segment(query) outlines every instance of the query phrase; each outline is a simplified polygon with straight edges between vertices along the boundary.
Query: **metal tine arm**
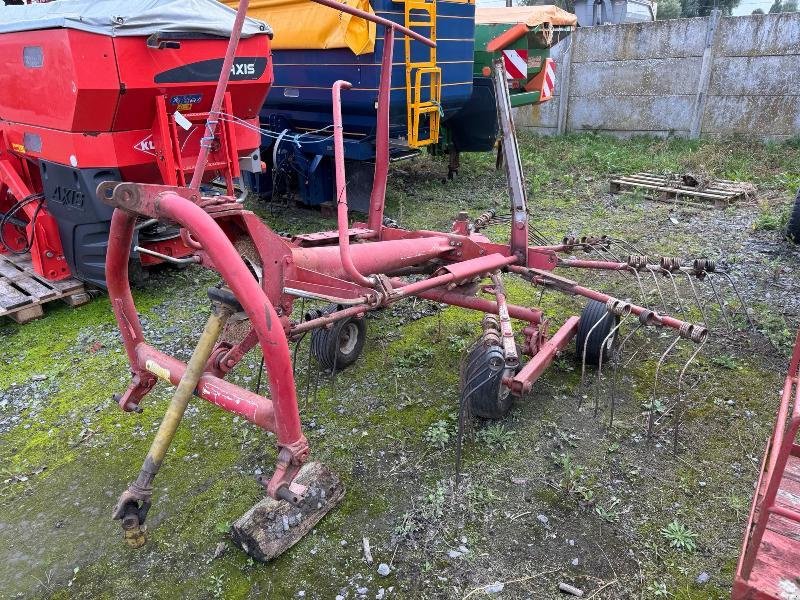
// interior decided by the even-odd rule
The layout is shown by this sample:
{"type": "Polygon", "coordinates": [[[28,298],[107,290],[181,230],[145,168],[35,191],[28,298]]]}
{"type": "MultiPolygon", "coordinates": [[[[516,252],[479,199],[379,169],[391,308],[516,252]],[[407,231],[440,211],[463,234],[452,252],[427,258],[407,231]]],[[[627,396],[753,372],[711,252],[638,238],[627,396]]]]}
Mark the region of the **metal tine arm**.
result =
{"type": "Polygon", "coordinates": [[[606,312],[593,324],[586,336],[582,353],[581,376],[580,389],[578,401],[578,408],[580,408],[582,403],[582,393],[584,389],[586,365],[586,360],[588,343],[595,329],[608,317],[609,313],[606,312]]]}
{"type": "Polygon", "coordinates": [[[684,406],[683,385],[684,376],[688,368],[702,350],[706,343],[708,338],[707,330],[702,333],[702,339],[693,353],[684,365],[680,373],[678,381],[678,392],[677,403],[674,415],[673,444],[673,450],[676,454],[678,450],[678,433],[682,418],[684,406]]]}
{"type": "Polygon", "coordinates": [[[668,354],[669,354],[682,338],[679,334],[670,344],[661,356],[657,365],[654,378],[653,391],[648,417],[647,438],[651,440],[655,419],[655,413],[656,399],[658,387],[658,379],[661,368],[668,354]]]}
{"type": "MultiPolygon", "coordinates": [[[[619,322],[612,328],[602,341],[601,348],[605,348],[609,340],[613,338],[620,329],[622,325],[626,322],[632,313],[632,308],[630,303],[613,299],[608,301],[607,305],[608,311],[616,316],[621,317],[619,322]]],[[[594,414],[597,415],[599,404],[599,398],[602,385],[602,376],[603,358],[604,354],[601,350],[599,357],[594,399],[594,414]]]]}

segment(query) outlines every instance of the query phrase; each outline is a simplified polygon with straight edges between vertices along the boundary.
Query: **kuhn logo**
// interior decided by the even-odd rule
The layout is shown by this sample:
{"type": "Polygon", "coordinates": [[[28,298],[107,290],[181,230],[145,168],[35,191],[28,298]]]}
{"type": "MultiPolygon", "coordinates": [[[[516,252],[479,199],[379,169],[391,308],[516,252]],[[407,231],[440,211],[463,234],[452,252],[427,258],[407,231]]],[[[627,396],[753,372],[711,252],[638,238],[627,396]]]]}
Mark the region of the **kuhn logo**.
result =
{"type": "Polygon", "coordinates": [[[255,75],[255,63],[240,63],[238,64],[233,64],[231,67],[231,74],[235,76],[255,75]]]}
{"type": "Polygon", "coordinates": [[[155,155],[155,147],[151,134],[134,145],[134,149],[149,155],[155,155]]]}

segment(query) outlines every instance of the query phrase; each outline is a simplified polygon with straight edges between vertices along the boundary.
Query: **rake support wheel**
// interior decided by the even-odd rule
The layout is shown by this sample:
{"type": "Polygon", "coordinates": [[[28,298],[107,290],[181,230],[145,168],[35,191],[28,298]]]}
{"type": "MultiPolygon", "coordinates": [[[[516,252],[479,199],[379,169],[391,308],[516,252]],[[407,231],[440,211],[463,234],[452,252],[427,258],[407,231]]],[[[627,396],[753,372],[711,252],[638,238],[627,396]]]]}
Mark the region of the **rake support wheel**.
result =
{"type": "MultiPolygon", "coordinates": [[[[366,322],[365,318],[350,317],[334,323],[330,328],[322,328],[313,330],[311,334],[311,351],[322,368],[331,371],[339,371],[353,364],[362,353],[366,337],[366,322]]],[[[326,309],[325,313],[333,312],[339,308],[335,306],[326,309]]]]}
{"type": "Polygon", "coordinates": [[[607,341],[606,339],[613,328],[617,325],[619,318],[609,313],[605,303],[591,299],[582,311],[576,337],[576,348],[578,360],[582,362],[585,348],[585,359],[587,365],[596,366],[600,364],[601,355],[604,363],[609,357],[610,351],[616,339],[617,331],[607,341]]]}
{"type": "Polygon", "coordinates": [[[504,418],[510,410],[513,403],[513,398],[508,387],[501,383],[506,370],[504,354],[499,346],[486,346],[480,343],[468,354],[466,367],[464,373],[464,384],[461,391],[462,397],[462,402],[467,402],[471,414],[486,419],[496,420],[504,418]]]}

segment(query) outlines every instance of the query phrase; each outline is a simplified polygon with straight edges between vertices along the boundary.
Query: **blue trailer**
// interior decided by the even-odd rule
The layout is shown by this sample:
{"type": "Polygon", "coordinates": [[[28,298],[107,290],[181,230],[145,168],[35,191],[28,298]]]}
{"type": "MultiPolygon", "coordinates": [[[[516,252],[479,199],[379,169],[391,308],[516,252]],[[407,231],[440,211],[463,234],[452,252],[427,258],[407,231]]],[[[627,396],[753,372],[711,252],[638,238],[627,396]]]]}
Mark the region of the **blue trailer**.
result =
{"type": "MultiPolygon", "coordinates": [[[[263,137],[262,158],[268,166],[264,175],[251,177],[245,185],[259,195],[268,196],[288,186],[296,186],[301,202],[314,206],[333,200],[333,158],[331,85],[341,78],[352,83],[353,88],[342,93],[345,145],[349,179],[348,196],[351,207],[356,210],[366,208],[373,168],[377,94],[383,46],[383,26],[377,25],[373,38],[374,48],[358,55],[349,47],[327,48],[280,48],[281,26],[274,24],[276,48],[273,52],[274,84],[261,113],[262,127],[269,132],[263,137]]],[[[418,42],[401,37],[395,40],[392,80],[390,130],[392,159],[397,160],[418,154],[420,150],[439,142],[439,130],[469,101],[473,91],[474,21],[475,7],[474,3],[448,0],[398,2],[391,0],[374,0],[369,4],[377,15],[406,26],[437,41],[437,48],[431,49],[418,42]]],[[[275,23],[274,9],[266,5],[261,12],[252,12],[253,16],[275,23]]]]}

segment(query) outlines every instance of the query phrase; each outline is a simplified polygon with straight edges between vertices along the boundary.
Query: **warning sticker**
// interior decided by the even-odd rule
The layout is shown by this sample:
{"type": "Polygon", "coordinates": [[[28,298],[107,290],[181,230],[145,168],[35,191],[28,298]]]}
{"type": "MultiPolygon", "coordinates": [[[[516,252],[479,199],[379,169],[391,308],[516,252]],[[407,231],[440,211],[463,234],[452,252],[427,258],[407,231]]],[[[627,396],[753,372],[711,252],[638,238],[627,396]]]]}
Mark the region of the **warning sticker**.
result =
{"type": "Polygon", "coordinates": [[[163,367],[151,359],[148,359],[145,364],[145,368],[150,372],[162,379],[170,383],[170,371],[164,367],[163,367]]]}

